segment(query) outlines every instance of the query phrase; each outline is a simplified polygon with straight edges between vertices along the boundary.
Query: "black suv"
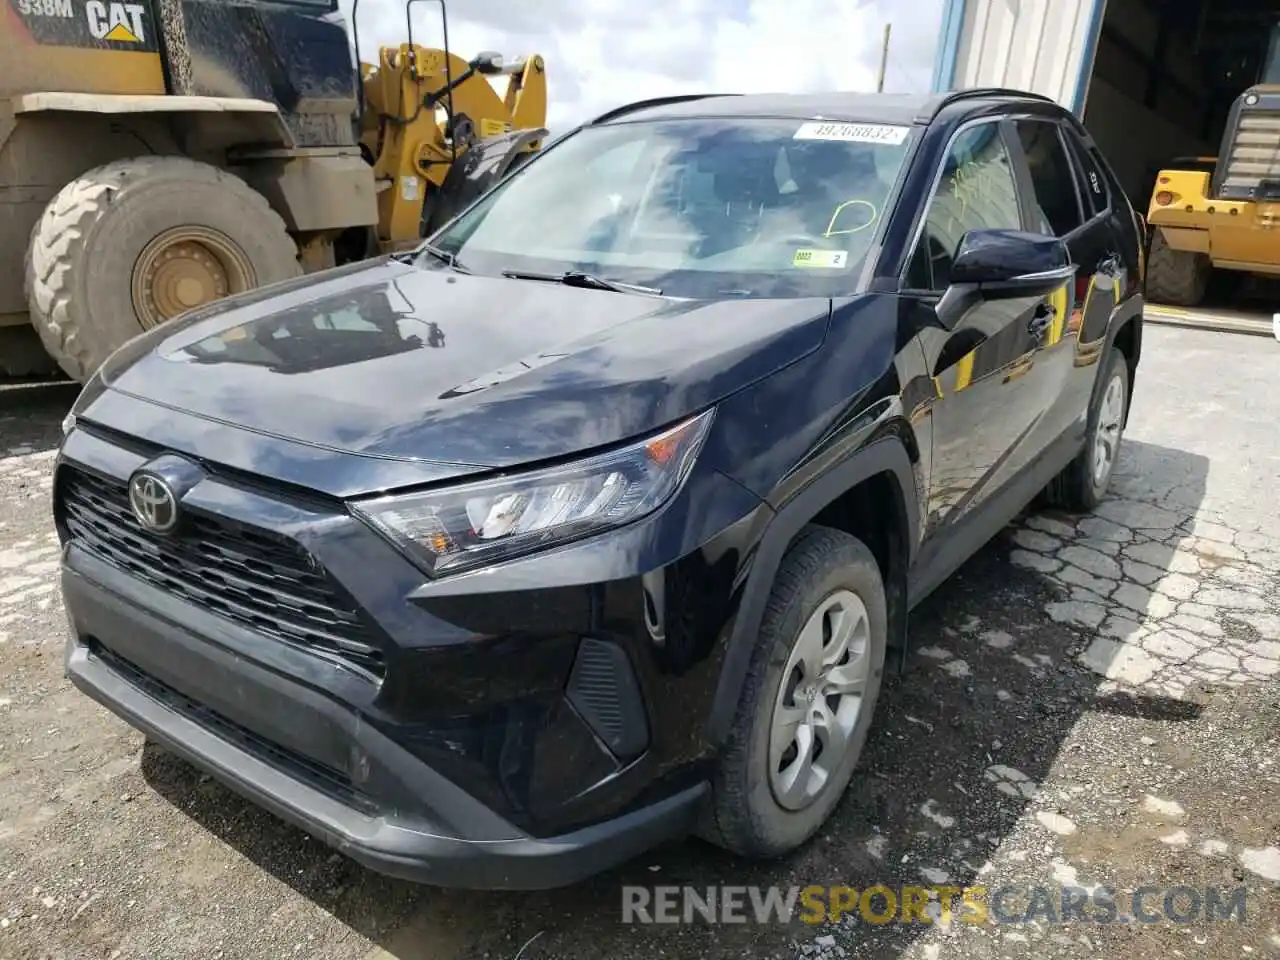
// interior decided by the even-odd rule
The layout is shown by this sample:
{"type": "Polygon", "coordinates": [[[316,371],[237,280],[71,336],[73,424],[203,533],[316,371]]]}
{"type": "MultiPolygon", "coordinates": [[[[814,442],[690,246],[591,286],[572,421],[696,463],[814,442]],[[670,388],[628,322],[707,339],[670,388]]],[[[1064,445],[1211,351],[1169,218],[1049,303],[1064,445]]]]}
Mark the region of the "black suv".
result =
{"type": "Polygon", "coordinates": [[[147,332],[109,358],[74,404],[57,463],[54,498],[71,632],[65,667],[75,685],[164,746],[376,871],[449,886],[540,887],[569,883],[691,830],[746,856],[779,856],[806,841],[839,802],[865,743],[886,665],[901,662],[908,610],[1043,491],[1062,508],[1087,511],[1105,494],[1125,422],[1142,340],[1139,221],[1081,124],[1053,102],[1013,91],[973,90],[941,96],[703,96],[640,102],[583,125],[506,178],[417,250],[238,295],[147,332]]]}

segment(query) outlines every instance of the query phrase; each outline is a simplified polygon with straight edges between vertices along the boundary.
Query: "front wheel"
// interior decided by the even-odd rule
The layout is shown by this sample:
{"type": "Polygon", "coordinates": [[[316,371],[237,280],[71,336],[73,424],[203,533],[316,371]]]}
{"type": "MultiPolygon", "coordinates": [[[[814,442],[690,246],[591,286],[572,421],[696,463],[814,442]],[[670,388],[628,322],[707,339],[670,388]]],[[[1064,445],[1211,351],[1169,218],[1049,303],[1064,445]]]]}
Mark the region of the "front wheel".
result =
{"type": "Polygon", "coordinates": [[[702,833],[708,840],[746,857],[774,857],[789,853],[809,839],[828,818],[847,787],[865,744],[882,680],[887,637],[887,609],[883,582],[875,557],[859,539],[830,528],[811,526],[794,542],[781,562],[769,599],[730,738],[713,783],[711,806],[702,833]]]}

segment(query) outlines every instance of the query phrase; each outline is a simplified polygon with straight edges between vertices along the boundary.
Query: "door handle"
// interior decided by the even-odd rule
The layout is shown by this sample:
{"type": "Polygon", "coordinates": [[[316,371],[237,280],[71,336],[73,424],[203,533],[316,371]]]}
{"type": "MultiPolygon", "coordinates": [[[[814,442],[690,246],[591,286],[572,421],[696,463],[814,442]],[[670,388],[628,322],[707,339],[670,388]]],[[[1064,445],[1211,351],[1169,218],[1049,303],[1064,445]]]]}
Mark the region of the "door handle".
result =
{"type": "Polygon", "coordinates": [[[1042,303],[1036,307],[1032,317],[1029,321],[1027,327],[1028,333],[1037,339],[1043,337],[1049,328],[1057,312],[1056,308],[1052,304],[1042,303]]]}

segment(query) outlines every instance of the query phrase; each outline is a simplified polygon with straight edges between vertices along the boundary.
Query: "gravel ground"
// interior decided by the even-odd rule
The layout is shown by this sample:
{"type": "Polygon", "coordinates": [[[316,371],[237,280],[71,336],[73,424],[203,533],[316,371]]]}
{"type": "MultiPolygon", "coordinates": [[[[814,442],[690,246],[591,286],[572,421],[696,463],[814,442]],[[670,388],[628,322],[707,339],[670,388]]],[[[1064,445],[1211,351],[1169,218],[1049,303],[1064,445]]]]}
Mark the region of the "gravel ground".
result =
{"type": "Polygon", "coordinates": [[[1280,517],[1271,485],[1280,474],[1280,393],[1268,375],[1280,346],[1258,338],[1151,327],[1114,497],[1088,520],[1031,514],[982,552],[912,617],[917,654],[885,692],[862,773],[823,836],[790,861],[746,866],[696,841],[671,846],[575,889],[529,895],[471,894],[417,888],[371,875],[143,742],[139,735],[71,689],[60,674],[64,624],[55,581],[57,549],[48,514],[49,466],[71,391],[62,387],[0,392],[0,884],[0,958],[272,959],[297,957],[354,960],[677,958],[1101,958],[1127,960],[1280,956],[1280,777],[1276,747],[1280,718],[1280,517]],[[623,885],[790,886],[944,884],[1011,889],[1002,916],[1022,916],[1032,888],[1113,888],[1121,915],[1136,887],[1160,887],[1143,902],[1161,913],[1164,887],[1247,889],[1243,920],[1189,918],[1185,891],[1170,917],[1151,923],[1050,922],[1042,910],[1026,923],[950,921],[933,902],[923,922],[874,925],[853,917],[822,923],[636,925],[620,923],[623,885]]]}

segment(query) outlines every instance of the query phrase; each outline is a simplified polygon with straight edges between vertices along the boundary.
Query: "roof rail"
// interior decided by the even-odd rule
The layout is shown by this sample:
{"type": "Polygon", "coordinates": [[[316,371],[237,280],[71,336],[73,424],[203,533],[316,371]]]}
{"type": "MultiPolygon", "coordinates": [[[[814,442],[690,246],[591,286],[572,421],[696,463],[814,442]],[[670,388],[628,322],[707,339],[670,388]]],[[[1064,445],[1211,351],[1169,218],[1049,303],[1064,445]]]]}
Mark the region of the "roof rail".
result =
{"type": "Polygon", "coordinates": [[[647,108],[676,104],[715,97],[728,96],[741,96],[735,93],[700,93],[696,94],[675,95],[648,99],[624,105],[609,111],[589,121],[586,125],[594,125],[604,123],[647,108]]]}
{"type": "Polygon", "coordinates": [[[925,123],[931,122],[945,107],[962,100],[995,97],[1002,97],[1053,103],[1057,102],[1047,96],[1023,90],[995,87],[975,87],[944,92],[930,99],[916,117],[916,122],[925,123]]]}

